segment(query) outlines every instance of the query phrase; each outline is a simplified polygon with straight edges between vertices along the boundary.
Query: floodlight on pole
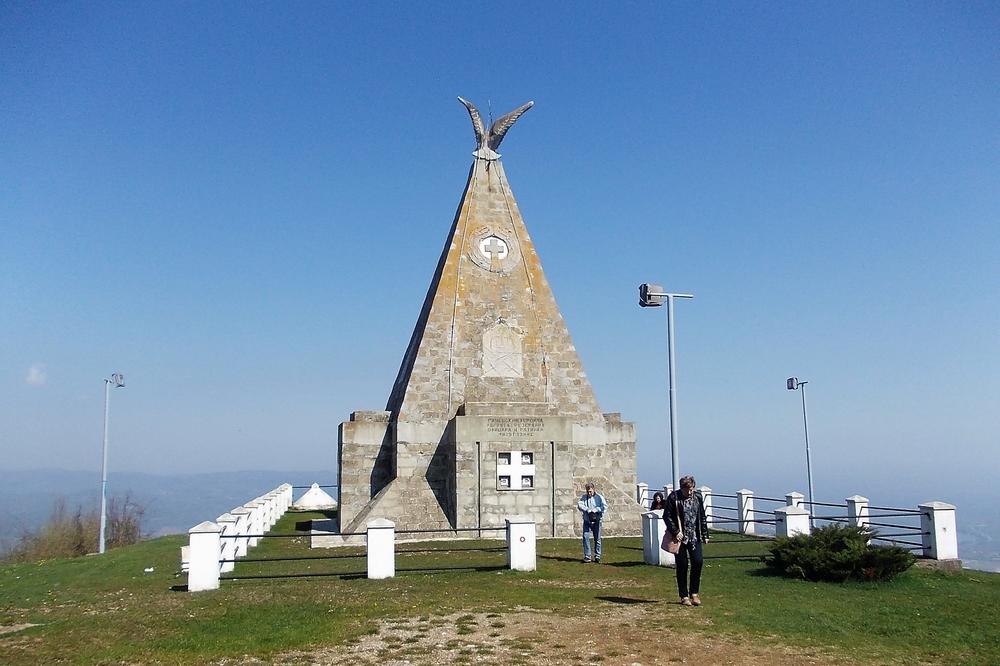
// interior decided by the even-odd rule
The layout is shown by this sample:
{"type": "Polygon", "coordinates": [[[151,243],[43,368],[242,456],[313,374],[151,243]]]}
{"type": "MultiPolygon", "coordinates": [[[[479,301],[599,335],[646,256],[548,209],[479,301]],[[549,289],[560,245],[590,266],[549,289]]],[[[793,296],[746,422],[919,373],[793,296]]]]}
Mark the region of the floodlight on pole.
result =
{"type": "Polygon", "coordinates": [[[795,377],[791,377],[786,380],[786,386],[787,390],[796,390],[801,389],[803,420],[804,428],[807,470],[807,477],[810,508],[809,513],[810,529],[813,529],[813,514],[815,513],[813,489],[813,483],[811,461],[809,437],[806,396],[804,387],[809,381],[802,381],[795,377]]]}
{"type": "Polygon", "coordinates": [[[639,286],[639,303],[641,307],[658,307],[667,304],[668,376],[668,394],[671,450],[672,481],[675,490],[679,488],[679,446],[677,422],[675,370],[676,365],[674,339],[674,314],[673,310],[675,298],[693,299],[693,294],[669,293],[663,291],[663,286],[645,283],[639,286]]]}
{"type": "Polygon", "coordinates": [[[125,387],[123,374],[115,373],[110,378],[104,378],[105,388],[104,419],[102,457],[102,475],[100,520],[98,552],[102,554],[106,551],[106,541],[107,485],[108,438],[110,391],[112,385],[116,388],[125,387]]]}

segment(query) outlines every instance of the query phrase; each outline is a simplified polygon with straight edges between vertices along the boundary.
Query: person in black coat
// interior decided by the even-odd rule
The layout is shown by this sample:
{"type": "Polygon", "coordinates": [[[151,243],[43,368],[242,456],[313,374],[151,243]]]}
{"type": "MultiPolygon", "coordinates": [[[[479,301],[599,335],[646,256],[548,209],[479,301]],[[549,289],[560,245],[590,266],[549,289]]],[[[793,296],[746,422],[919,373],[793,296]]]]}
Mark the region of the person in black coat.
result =
{"type": "Polygon", "coordinates": [[[699,596],[701,574],[703,566],[702,544],[707,543],[709,536],[703,496],[695,488],[695,479],[691,475],[680,478],[679,488],[668,495],[665,501],[666,505],[663,516],[668,531],[673,537],[681,542],[680,549],[675,558],[678,590],[682,605],[698,606],[702,603],[699,596]],[[690,584],[687,578],[690,564],[690,584]]]}

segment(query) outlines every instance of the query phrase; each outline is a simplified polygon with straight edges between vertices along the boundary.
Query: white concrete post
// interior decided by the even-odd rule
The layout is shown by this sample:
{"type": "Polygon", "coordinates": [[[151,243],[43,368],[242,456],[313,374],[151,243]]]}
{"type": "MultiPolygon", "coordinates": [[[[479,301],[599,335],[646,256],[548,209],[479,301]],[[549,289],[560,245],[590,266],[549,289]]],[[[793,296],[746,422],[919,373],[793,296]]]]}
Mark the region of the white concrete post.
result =
{"type": "Polygon", "coordinates": [[[804,494],[794,491],[785,494],[786,506],[793,507],[800,507],[804,499],[804,494]]]}
{"type": "Polygon", "coordinates": [[[190,551],[190,545],[185,545],[181,547],[181,571],[185,573],[189,571],[190,557],[189,553],[190,551]]]}
{"type": "MultiPolygon", "coordinates": [[[[262,517],[262,506],[259,500],[252,500],[243,506],[250,512],[249,517],[249,535],[260,535],[264,533],[262,517]]],[[[255,547],[260,540],[260,536],[250,536],[248,539],[248,547],[255,547]]]]}
{"type": "Polygon", "coordinates": [[[636,501],[640,504],[645,508],[648,508],[647,498],[648,494],[648,484],[644,483],[638,483],[636,486],[636,501]]]}
{"type": "Polygon", "coordinates": [[[643,561],[647,564],[656,564],[654,558],[656,553],[653,549],[653,533],[655,529],[652,522],[658,519],[655,511],[650,511],[642,513],[642,532],[643,554],[643,561]]]}
{"type": "Polygon", "coordinates": [[[276,499],[272,491],[263,496],[265,514],[264,515],[265,531],[269,531],[273,526],[276,521],[276,499]]]}
{"type": "Polygon", "coordinates": [[[672,483],[663,486],[662,490],[665,498],[674,490],[674,487],[672,483]]]}
{"type": "Polygon", "coordinates": [[[271,523],[272,528],[280,518],[283,512],[281,507],[282,497],[281,491],[279,487],[269,493],[272,508],[271,523]]]}
{"type": "MultiPolygon", "coordinates": [[[[217,518],[216,523],[221,527],[220,538],[220,560],[234,560],[236,556],[237,542],[240,539],[234,538],[221,538],[224,537],[235,537],[237,534],[237,517],[229,513],[224,513],[217,518]]],[[[235,562],[220,562],[220,572],[225,573],[233,571],[235,566],[235,562]]]]}
{"type": "Polygon", "coordinates": [[[220,584],[220,541],[219,537],[220,527],[216,523],[205,521],[189,530],[189,551],[188,590],[190,592],[218,589],[220,584]]]}
{"type": "Polygon", "coordinates": [[[775,509],[776,529],[776,536],[781,537],[791,537],[802,534],[806,535],[810,534],[809,516],[809,512],[799,506],[786,506],[775,509]]]}
{"type": "Polygon", "coordinates": [[[958,559],[958,554],[956,519],[956,506],[942,502],[935,501],[919,504],[923,551],[923,557],[939,560],[958,559]]]}
{"type": "Polygon", "coordinates": [[[245,557],[247,553],[249,545],[249,540],[245,535],[250,534],[251,524],[251,511],[245,507],[238,507],[228,512],[232,515],[236,517],[237,521],[236,527],[237,533],[244,536],[235,540],[235,558],[245,557]]]}
{"type": "Polygon", "coordinates": [[[662,549],[661,545],[666,529],[661,510],[656,510],[643,513],[643,540],[644,562],[651,565],[673,567],[675,563],[674,555],[662,549]]]}
{"type": "Polygon", "coordinates": [[[536,526],[533,518],[526,516],[508,516],[506,520],[506,529],[508,552],[508,564],[511,570],[526,571],[536,571],[536,526]]]}
{"type": "Polygon", "coordinates": [[[287,512],[293,501],[293,488],[291,484],[285,483],[282,487],[282,513],[287,512]]]}
{"type": "Polygon", "coordinates": [[[737,492],[739,519],[739,532],[743,534],[755,534],[754,514],[754,496],[753,491],[746,489],[742,489],[737,492]]]}
{"type": "Polygon", "coordinates": [[[850,497],[846,498],[848,513],[849,524],[856,527],[867,527],[869,522],[869,499],[859,495],[855,495],[850,497]]]}
{"type": "Polygon", "coordinates": [[[367,523],[367,578],[372,579],[381,579],[394,577],[395,573],[394,550],[394,530],[395,524],[390,520],[382,518],[372,520],[367,523]]]}
{"type": "Polygon", "coordinates": [[[255,499],[259,504],[261,515],[262,534],[265,534],[270,528],[271,504],[266,495],[262,495],[255,499]]]}
{"type": "Polygon", "coordinates": [[[271,507],[271,527],[273,527],[281,516],[282,515],[281,506],[281,494],[279,489],[274,489],[269,495],[271,507]]]}
{"type": "Polygon", "coordinates": [[[710,487],[702,485],[700,489],[703,499],[706,518],[708,528],[711,529],[714,527],[714,515],[712,490],[710,487]]]}
{"type": "MultiPolygon", "coordinates": [[[[259,497],[253,501],[256,518],[257,529],[254,533],[262,535],[266,533],[268,529],[267,514],[267,502],[263,498],[259,497]]],[[[251,541],[252,545],[257,545],[262,537],[258,537],[254,540],[251,541]]]]}

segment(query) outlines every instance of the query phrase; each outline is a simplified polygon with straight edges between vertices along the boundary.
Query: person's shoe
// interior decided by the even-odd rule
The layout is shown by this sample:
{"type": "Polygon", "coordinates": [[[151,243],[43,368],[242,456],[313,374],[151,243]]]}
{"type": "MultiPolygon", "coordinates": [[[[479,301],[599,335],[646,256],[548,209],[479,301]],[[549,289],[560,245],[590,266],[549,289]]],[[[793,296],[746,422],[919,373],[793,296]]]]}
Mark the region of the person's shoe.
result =
{"type": "Polygon", "coordinates": [[[698,594],[693,594],[691,597],[691,604],[694,606],[700,606],[702,603],[700,599],[698,594]]]}
{"type": "Polygon", "coordinates": [[[691,599],[688,597],[683,597],[680,602],[680,605],[687,606],[691,606],[693,605],[691,599]]]}
{"type": "Polygon", "coordinates": [[[589,558],[585,558],[581,561],[584,563],[590,563],[591,561],[591,559],[589,558]]]}
{"type": "Polygon", "coordinates": [[[596,558],[598,559],[595,559],[595,563],[601,564],[599,563],[601,563],[601,559],[600,558],[596,558]]]}

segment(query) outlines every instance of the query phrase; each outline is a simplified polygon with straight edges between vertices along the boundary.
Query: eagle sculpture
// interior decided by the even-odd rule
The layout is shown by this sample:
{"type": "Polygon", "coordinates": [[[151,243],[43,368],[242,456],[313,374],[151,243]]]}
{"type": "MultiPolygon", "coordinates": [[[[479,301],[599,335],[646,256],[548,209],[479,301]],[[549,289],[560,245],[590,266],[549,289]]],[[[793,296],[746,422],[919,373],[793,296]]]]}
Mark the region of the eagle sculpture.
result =
{"type": "Polygon", "coordinates": [[[533,106],[534,102],[530,101],[496,120],[487,134],[481,117],[476,107],[470,102],[458,96],[459,101],[467,108],[474,127],[478,148],[473,154],[477,157],[489,160],[497,160],[500,156],[496,151],[508,130],[523,114],[533,106]]]}

